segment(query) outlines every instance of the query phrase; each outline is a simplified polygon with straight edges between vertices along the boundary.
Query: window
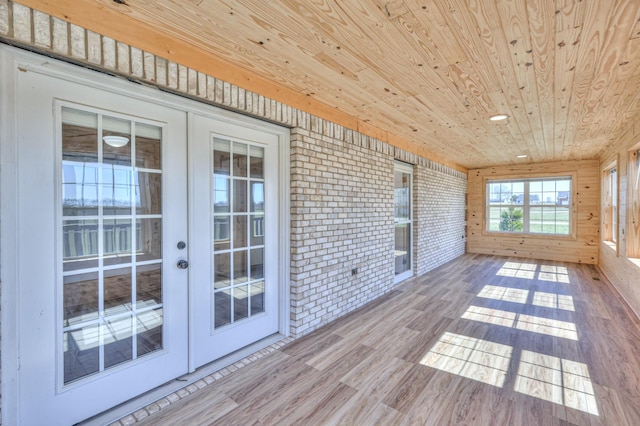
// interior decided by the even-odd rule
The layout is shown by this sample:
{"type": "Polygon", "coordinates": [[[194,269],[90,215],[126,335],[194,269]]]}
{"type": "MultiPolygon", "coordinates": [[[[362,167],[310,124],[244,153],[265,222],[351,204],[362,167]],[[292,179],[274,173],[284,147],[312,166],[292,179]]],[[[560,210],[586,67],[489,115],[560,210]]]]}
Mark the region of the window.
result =
{"type": "Polygon", "coordinates": [[[602,232],[604,241],[616,243],[617,239],[618,223],[618,189],[617,168],[614,162],[614,164],[604,170],[602,182],[603,182],[603,198],[602,202],[603,222],[602,232]]]}
{"type": "Polygon", "coordinates": [[[557,235],[571,235],[571,193],[572,177],[541,178],[505,180],[487,180],[486,191],[487,202],[486,221],[486,229],[491,232],[500,232],[557,235]]]}
{"type": "Polygon", "coordinates": [[[627,256],[630,258],[640,258],[640,150],[637,145],[629,153],[628,198],[628,208],[627,245],[627,256]]]}
{"type": "Polygon", "coordinates": [[[395,282],[399,282],[412,276],[412,234],[413,230],[412,221],[412,212],[413,206],[412,199],[413,195],[412,186],[412,168],[410,165],[398,162],[395,166],[394,181],[394,211],[395,233],[395,248],[394,252],[395,264],[395,282]]]}

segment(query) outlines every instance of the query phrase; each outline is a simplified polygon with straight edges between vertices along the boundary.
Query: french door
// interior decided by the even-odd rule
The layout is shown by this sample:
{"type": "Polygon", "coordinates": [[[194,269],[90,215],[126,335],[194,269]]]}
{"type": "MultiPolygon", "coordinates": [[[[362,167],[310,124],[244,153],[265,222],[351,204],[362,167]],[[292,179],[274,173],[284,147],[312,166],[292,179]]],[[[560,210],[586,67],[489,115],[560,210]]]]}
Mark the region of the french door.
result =
{"type": "Polygon", "coordinates": [[[18,73],[17,99],[18,175],[18,275],[19,419],[22,424],[73,424],[187,372],[188,341],[187,272],[175,266],[186,255],[176,244],[187,237],[186,154],[186,113],[144,101],[30,71],[18,73]]]}

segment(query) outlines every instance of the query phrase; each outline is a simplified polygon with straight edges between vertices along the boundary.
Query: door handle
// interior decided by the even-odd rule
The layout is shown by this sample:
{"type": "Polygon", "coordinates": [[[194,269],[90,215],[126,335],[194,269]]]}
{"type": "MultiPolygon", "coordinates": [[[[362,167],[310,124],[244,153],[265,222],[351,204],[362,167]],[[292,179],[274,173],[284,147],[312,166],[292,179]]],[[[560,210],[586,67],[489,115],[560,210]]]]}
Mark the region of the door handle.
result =
{"type": "Polygon", "coordinates": [[[182,259],[178,261],[177,264],[178,269],[186,269],[190,266],[189,265],[188,261],[182,259]]]}

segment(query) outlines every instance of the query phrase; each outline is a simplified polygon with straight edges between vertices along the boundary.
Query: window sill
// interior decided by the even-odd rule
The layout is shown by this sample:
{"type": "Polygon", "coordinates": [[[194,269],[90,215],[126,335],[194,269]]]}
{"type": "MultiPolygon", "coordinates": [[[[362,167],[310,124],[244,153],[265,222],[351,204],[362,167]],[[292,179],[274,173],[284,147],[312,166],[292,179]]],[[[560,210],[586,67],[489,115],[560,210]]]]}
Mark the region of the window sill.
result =
{"type": "Polygon", "coordinates": [[[615,251],[617,250],[617,243],[612,241],[608,241],[604,240],[606,241],[602,241],[603,245],[604,245],[615,251]]]}
{"type": "Polygon", "coordinates": [[[576,238],[572,235],[550,234],[527,233],[509,232],[484,231],[483,235],[491,237],[510,237],[523,238],[542,239],[565,240],[575,240],[576,238]]]}

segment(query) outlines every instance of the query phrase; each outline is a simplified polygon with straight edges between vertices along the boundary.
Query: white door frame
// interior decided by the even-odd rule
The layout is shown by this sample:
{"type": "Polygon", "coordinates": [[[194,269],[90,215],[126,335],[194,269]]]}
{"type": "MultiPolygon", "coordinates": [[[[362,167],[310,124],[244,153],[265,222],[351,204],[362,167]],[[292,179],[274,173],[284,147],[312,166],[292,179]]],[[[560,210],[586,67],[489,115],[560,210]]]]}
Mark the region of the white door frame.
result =
{"type": "Polygon", "coordinates": [[[281,308],[279,319],[279,333],[286,337],[290,332],[290,212],[290,163],[289,150],[290,144],[289,129],[209,105],[177,96],[152,88],[134,84],[130,82],[6,45],[0,45],[0,90],[2,94],[0,102],[0,276],[2,284],[0,337],[2,380],[1,385],[2,407],[2,419],[5,424],[18,424],[18,390],[20,385],[18,381],[19,357],[18,346],[18,293],[17,289],[18,275],[18,225],[20,220],[16,203],[19,193],[17,173],[18,166],[16,97],[17,85],[17,73],[25,71],[35,72],[89,86],[95,88],[164,106],[205,115],[214,115],[219,120],[225,120],[256,128],[267,129],[278,134],[280,139],[279,162],[280,210],[279,281],[279,300],[281,308]]]}

